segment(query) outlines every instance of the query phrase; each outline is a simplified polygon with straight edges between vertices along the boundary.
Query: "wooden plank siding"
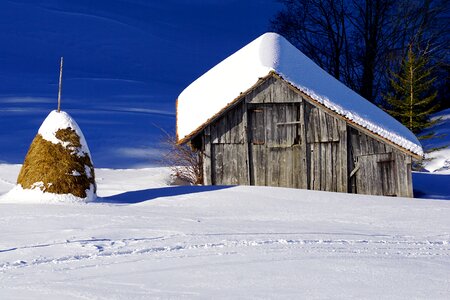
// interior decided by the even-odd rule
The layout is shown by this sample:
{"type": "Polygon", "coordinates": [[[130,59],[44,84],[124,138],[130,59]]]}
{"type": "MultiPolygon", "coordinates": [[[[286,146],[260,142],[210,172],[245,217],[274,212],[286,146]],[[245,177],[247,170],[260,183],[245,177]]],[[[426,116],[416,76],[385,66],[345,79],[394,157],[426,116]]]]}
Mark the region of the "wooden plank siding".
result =
{"type": "Polygon", "coordinates": [[[349,192],[362,194],[381,195],[412,197],[411,168],[411,156],[405,154],[396,149],[369,136],[350,126],[348,128],[348,140],[349,154],[348,152],[349,167],[353,170],[357,170],[350,179],[351,185],[349,192]]]}
{"type": "Polygon", "coordinates": [[[249,184],[248,167],[248,159],[247,140],[246,134],[247,130],[247,124],[243,122],[246,118],[246,106],[244,101],[206,127],[203,134],[210,133],[210,138],[204,138],[205,142],[210,141],[209,145],[205,143],[204,149],[210,149],[211,165],[211,169],[208,174],[204,174],[206,184],[210,180],[211,184],[220,185],[226,185],[249,184]]]}
{"type": "Polygon", "coordinates": [[[317,190],[338,192],[347,192],[347,166],[346,147],[346,125],[344,121],[331,116],[319,108],[305,101],[305,118],[304,122],[306,129],[306,148],[308,149],[307,158],[309,184],[307,188],[317,190]]]}
{"type": "Polygon", "coordinates": [[[336,116],[309,100],[307,96],[293,89],[283,80],[274,76],[267,78],[264,82],[245,94],[240,101],[206,126],[198,135],[202,137],[202,152],[204,183],[220,185],[262,185],[299,188],[326,191],[412,197],[411,156],[373,136],[342,118],[336,116]]]}

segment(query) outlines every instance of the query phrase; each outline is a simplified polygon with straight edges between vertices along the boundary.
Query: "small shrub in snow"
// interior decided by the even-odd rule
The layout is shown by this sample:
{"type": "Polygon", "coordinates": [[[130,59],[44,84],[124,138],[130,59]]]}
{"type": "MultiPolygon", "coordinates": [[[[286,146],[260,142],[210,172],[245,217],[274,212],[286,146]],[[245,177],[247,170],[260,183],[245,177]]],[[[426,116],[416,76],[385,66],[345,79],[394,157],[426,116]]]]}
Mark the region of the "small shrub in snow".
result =
{"type": "Polygon", "coordinates": [[[166,134],[165,143],[169,150],[164,156],[164,164],[169,165],[172,171],[172,176],[175,182],[186,182],[190,184],[203,184],[203,180],[202,163],[200,153],[188,144],[181,145],[177,143],[176,137],[167,133],[166,134]]]}

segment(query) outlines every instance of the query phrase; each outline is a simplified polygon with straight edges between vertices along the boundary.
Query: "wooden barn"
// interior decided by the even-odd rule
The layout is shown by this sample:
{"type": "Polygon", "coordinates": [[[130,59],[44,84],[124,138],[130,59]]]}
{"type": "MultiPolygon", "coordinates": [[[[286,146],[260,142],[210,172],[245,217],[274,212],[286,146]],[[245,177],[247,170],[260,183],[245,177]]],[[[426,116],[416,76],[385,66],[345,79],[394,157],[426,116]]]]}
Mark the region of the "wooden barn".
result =
{"type": "Polygon", "coordinates": [[[201,151],[204,180],[205,185],[255,185],[289,187],[316,190],[365,194],[409,197],[413,196],[411,169],[411,162],[422,157],[422,149],[416,137],[406,128],[380,109],[361,97],[321,69],[282,37],[268,32],[229,57],[194,82],[180,94],[177,103],[177,136],[179,143],[191,143],[192,147],[201,151]]]}

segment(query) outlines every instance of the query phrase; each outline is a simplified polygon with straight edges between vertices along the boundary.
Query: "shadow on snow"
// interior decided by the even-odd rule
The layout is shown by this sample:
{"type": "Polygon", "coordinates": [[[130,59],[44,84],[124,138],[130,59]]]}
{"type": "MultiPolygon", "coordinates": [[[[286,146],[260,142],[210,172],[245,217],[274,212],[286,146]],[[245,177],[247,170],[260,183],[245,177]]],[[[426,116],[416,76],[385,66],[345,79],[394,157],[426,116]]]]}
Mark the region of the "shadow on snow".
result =
{"type": "Polygon", "coordinates": [[[149,189],[134,191],[127,192],[107,197],[98,198],[96,202],[100,203],[133,204],[138,203],[155,199],[161,197],[165,197],[178,196],[196,193],[206,192],[219,190],[226,189],[233,186],[173,186],[171,187],[153,188],[149,189]]]}
{"type": "Polygon", "coordinates": [[[423,198],[441,200],[450,200],[450,174],[440,174],[420,172],[413,172],[412,177],[413,177],[414,197],[417,198],[423,198]]]}

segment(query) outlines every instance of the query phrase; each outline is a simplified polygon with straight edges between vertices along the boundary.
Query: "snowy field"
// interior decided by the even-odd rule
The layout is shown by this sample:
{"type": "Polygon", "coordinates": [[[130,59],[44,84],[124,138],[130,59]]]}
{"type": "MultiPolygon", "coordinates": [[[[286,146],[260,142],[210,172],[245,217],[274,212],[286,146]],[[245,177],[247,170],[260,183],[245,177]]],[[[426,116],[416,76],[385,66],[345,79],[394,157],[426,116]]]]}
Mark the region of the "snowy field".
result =
{"type": "MultiPolygon", "coordinates": [[[[95,204],[13,204],[0,200],[0,299],[97,299],[210,298],[359,299],[447,299],[450,292],[450,201],[362,196],[267,187],[168,187],[169,171],[164,168],[130,170],[97,169],[99,201],[95,204]]],[[[0,165],[0,196],[13,187],[20,165],[0,165]]]]}

